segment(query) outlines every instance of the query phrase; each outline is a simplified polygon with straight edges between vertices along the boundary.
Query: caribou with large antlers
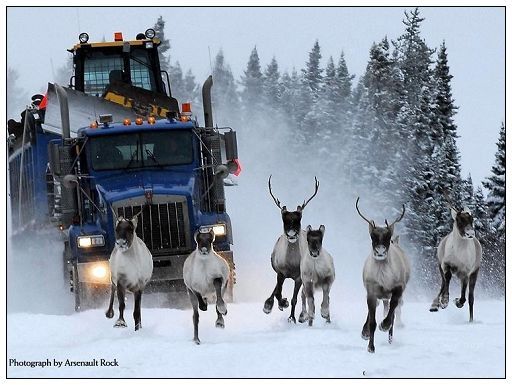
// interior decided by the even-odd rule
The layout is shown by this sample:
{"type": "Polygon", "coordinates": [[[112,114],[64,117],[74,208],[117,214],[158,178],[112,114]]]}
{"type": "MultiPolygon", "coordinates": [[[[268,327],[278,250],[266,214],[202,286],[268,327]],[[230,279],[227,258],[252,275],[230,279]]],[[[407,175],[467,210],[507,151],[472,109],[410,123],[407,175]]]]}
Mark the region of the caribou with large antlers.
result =
{"type": "Polygon", "coordinates": [[[270,313],[274,304],[274,296],[278,302],[278,307],[281,311],[289,306],[287,298],[282,298],[282,286],[285,279],[290,278],[295,281],[293,296],[291,302],[291,312],[288,321],[296,323],[295,310],[298,293],[302,283],[300,271],[301,249],[303,242],[299,241],[306,236],[304,230],[301,229],[302,212],[310,201],[316,196],[319,186],[319,182],[315,176],[315,190],[312,196],[301,205],[297,206],[296,211],[288,211],[286,206],[281,206],[281,202],[276,198],[272,192],[270,175],[268,182],[269,192],[275,203],[281,211],[284,232],[278,239],[271,255],[271,264],[274,270],[277,274],[277,283],[271,295],[265,302],[263,310],[266,314],[270,313]]]}
{"type": "Polygon", "coordinates": [[[379,326],[380,331],[389,331],[388,342],[392,342],[395,311],[402,304],[402,296],[410,276],[410,263],[397,241],[392,241],[395,224],[402,220],[405,213],[405,205],[403,205],[401,214],[390,224],[385,220],[385,226],[381,227],[377,226],[373,220],[369,220],[361,214],[358,206],[359,196],[356,201],[356,209],[358,213],[369,225],[369,231],[372,242],[372,250],[364,265],[363,274],[363,282],[367,292],[368,315],[362,330],[362,339],[369,340],[368,349],[370,353],[375,353],[374,336],[376,325],[376,319],[375,315],[378,299],[384,300],[385,310],[388,309],[384,319],[379,326]]]}
{"type": "Polygon", "coordinates": [[[445,195],[454,223],[452,231],[440,241],[437,251],[438,263],[442,281],[441,288],[438,295],[434,299],[430,309],[431,312],[437,312],[440,306],[443,309],[447,307],[449,302],[449,287],[452,274],[457,275],[461,282],[461,297],[455,299],[455,304],[458,308],[462,308],[466,300],[466,291],[469,282],[469,292],[468,297],[470,318],[469,321],[473,321],[474,290],[480,266],[482,254],[482,249],[479,241],[475,236],[475,231],[473,225],[473,217],[469,209],[465,207],[461,210],[455,208],[446,194],[445,195]]]}

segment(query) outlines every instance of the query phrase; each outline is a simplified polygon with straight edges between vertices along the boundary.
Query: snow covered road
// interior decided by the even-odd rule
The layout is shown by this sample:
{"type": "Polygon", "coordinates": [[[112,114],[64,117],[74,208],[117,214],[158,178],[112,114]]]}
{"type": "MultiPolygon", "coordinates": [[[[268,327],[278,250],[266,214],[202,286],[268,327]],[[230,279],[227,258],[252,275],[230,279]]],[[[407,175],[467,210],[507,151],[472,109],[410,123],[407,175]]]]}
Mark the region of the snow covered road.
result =
{"type": "MultiPolygon", "coordinates": [[[[125,313],[129,329],[113,329],[114,320],[105,318],[103,309],[91,310],[77,314],[59,315],[16,313],[8,313],[8,359],[23,361],[44,361],[48,358],[53,365],[45,367],[8,366],[8,377],[357,377],[503,377],[505,373],[505,327],[504,300],[475,300],[475,322],[469,325],[467,305],[460,311],[451,302],[448,308],[438,313],[430,313],[428,302],[405,302],[403,310],[404,328],[396,329],[393,344],[387,344],[387,333],[376,331],[376,354],[369,354],[366,350],[367,341],[360,339],[360,331],[366,315],[364,301],[343,304],[331,310],[333,324],[325,324],[318,314],[313,327],[302,324],[287,324],[288,310],[281,312],[276,307],[269,316],[261,311],[263,303],[243,303],[229,304],[225,330],[216,329],[214,305],[210,305],[208,311],[200,314],[199,334],[202,344],[197,347],[192,341],[191,309],[183,310],[156,308],[142,308],[143,329],[137,332],[133,330],[131,295],[125,313]],[[54,366],[53,359],[61,361],[117,360],[119,366],[101,367],[54,366]]],[[[382,318],[382,305],[378,309],[378,319],[382,318]]]]}

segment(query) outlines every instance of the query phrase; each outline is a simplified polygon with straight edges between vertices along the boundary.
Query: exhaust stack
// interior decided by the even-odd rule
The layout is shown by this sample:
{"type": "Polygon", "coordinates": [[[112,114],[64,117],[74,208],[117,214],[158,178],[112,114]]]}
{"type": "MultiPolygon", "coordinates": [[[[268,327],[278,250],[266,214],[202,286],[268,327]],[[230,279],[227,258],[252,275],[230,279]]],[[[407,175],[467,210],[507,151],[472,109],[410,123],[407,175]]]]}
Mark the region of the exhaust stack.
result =
{"type": "Polygon", "coordinates": [[[63,87],[55,83],[56,92],[60,108],[62,136],[63,142],[64,144],[64,140],[70,138],[70,125],[69,112],[68,101],[66,92],[63,87]]]}
{"type": "Polygon", "coordinates": [[[211,104],[211,88],[213,84],[213,79],[211,74],[206,80],[203,85],[202,89],[203,107],[204,113],[205,127],[213,127],[212,102],[211,104]]]}

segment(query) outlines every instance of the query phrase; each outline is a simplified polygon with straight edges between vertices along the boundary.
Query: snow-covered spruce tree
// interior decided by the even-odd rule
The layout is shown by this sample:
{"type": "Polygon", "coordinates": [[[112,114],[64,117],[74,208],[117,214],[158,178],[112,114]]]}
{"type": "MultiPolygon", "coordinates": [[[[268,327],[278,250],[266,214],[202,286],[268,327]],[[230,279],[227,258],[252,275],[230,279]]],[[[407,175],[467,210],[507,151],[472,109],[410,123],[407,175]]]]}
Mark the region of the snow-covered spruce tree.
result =
{"type": "Polygon", "coordinates": [[[277,61],[274,55],[271,61],[267,66],[264,72],[263,77],[263,88],[264,102],[268,107],[271,110],[275,113],[279,112],[281,100],[283,95],[283,85],[281,82],[281,78],[277,61]]]}
{"type": "Polygon", "coordinates": [[[505,133],[505,126],[502,122],[499,135],[499,139],[497,143],[498,149],[495,156],[495,163],[491,169],[491,176],[483,183],[485,188],[489,191],[487,198],[487,202],[493,225],[500,237],[505,237],[505,164],[506,160],[505,151],[506,140],[505,133]]]}
{"type": "Polygon", "coordinates": [[[166,38],[164,30],[165,28],[165,21],[161,15],[160,15],[157,20],[153,28],[155,30],[155,34],[156,38],[160,39],[161,43],[159,47],[159,58],[161,69],[165,71],[169,71],[171,66],[169,52],[171,47],[169,39],[166,38]]]}
{"type": "Polygon", "coordinates": [[[240,117],[236,115],[240,108],[240,104],[234,78],[230,66],[225,63],[224,53],[221,49],[216,56],[213,71],[213,80],[214,84],[212,88],[212,102],[214,105],[214,123],[218,122],[222,122],[222,125],[230,125],[234,127],[243,127],[238,123],[240,117]]]}
{"type": "Polygon", "coordinates": [[[342,50],[336,69],[336,92],[333,96],[335,97],[335,102],[340,115],[340,124],[342,128],[342,131],[347,130],[352,121],[353,106],[352,105],[352,82],[355,77],[356,76],[349,73],[344,54],[342,50]]]}
{"type": "Polygon", "coordinates": [[[183,85],[184,101],[190,101],[193,105],[198,106],[202,106],[202,97],[200,97],[200,89],[199,85],[195,82],[195,77],[190,68],[186,74],[183,80],[183,85]]]}
{"type": "Polygon", "coordinates": [[[302,96],[302,84],[299,75],[295,68],[293,68],[291,74],[284,72],[281,78],[282,95],[280,104],[282,111],[284,111],[285,118],[288,123],[295,128],[294,131],[297,132],[297,128],[299,125],[299,121],[302,111],[301,112],[302,102],[301,104],[302,96]]]}
{"type": "Polygon", "coordinates": [[[174,65],[171,65],[168,72],[171,84],[171,88],[172,96],[178,100],[178,102],[185,102],[186,100],[184,93],[184,85],[183,72],[180,64],[177,60],[174,65]]]}
{"type": "Polygon", "coordinates": [[[242,105],[246,111],[247,116],[247,110],[254,111],[260,109],[260,116],[263,112],[261,110],[263,107],[263,75],[261,71],[259,56],[255,46],[251,52],[248,62],[246,70],[245,70],[240,82],[242,88],[240,96],[241,96],[242,105]]]}
{"type": "Polygon", "coordinates": [[[19,79],[19,74],[17,70],[11,67],[8,67],[7,74],[7,87],[6,91],[7,97],[7,118],[12,118],[16,120],[20,120],[20,115],[25,109],[26,105],[30,103],[30,100],[26,91],[21,88],[18,81],[19,79]]]}

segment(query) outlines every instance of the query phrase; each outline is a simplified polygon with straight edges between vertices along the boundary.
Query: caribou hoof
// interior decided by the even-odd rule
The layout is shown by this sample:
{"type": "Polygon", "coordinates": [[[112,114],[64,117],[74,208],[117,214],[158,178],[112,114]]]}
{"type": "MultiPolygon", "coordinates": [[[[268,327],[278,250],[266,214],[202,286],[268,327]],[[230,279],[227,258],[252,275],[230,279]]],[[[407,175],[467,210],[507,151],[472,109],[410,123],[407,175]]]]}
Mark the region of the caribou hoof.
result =
{"type": "Polygon", "coordinates": [[[361,334],[361,338],[364,340],[369,340],[370,338],[369,332],[364,330],[363,330],[361,334]]]}
{"type": "Polygon", "coordinates": [[[292,323],[296,324],[296,318],[294,316],[290,316],[289,318],[288,316],[288,322],[290,323],[294,322],[292,323]]]}
{"type": "Polygon", "coordinates": [[[393,335],[390,334],[388,337],[388,343],[391,344],[393,340],[393,335]]]}
{"type": "Polygon", "coordinates": [[[263,311],[265,314],[269,314],[272,310],[274,303],[274,302],[273,298],[270,298],[266,300],[264,304],[263,311]]]}
{"type": "Polygon", "coordinates": [[[280,302],[279,300],[278,306],[279,310],[283,311],[283,309],[288,307],[289,306],[289,302],[288,302],[287,298],[282,298],[280,302]]]}
{"type": "Polygon", "coordinates": [[[440,301],[440,306],[443,310],[444,309],[448,306],[449,302],[449,296],[443,296],[442,298],[441,296],[439,303],[440,301]]]}
{"type": "Polygon", "coordinates": [[[227,308],[225,303],[223,302],[219,303],[217,303],[216,308],[217,310],[220,314],[225,315],[227,314],[227,308]]]}
{"type": "Polygon", "coordinates": [[[122,328],[127,327],[127,325],[125,321],[121,319],[118,319],[114,325],[115,328],[124,327],[122,328]]]}
{"type": "Polygon", "coordinates": [[[200,342],[199,338],[196,338],[192,341],[194,341],[196,345],[200,345],[201,344],[201,340],[200,342]]]}
{"type": "Polygon", "coordinates": [[[371,353],[375,353],[375,348],[376,347],[372,346],[369,345],[367,349],[368,352],[371,353]]]}
{"type": "Polygon", "coordinates": [[[307,314],[303,312],[301,312],[299,316],[299,323],[304,323],[308,318],[307,314]]]}
{"type": "Polygon", "coordinates": [[[135,326],[135,331],[137,331],[142,328],[142,327],[141,323],[137,323],[135,326]]]}
{"type": "Polygon", "coordinates": [[[432,305],[429,310],[431,312],[437,312],[439,309],[439,305],[432,305]]]}
{"type": "Polygon", "coordinates": [[[379,330],[383,331],[384,332],[389,330],[391,326],[391,323],[387,323],[384,321],[382,321],[379,325],[379,330]]]}
{"type": "Polygon", "coordinates": [[[454,301],[455,304],[457,308],[462,308],[464,306],[465,300],[466,299],[462,300],[460,298],[456,298],[454,301]]]}
{"type": "Polygon", "coordinates": [[[216,322],[215,326],[218,328],[220,328],[224,329],[225,327],[224,320],[222,319],[218,319],[216,322]]]}
{"type": "Polygon", "coordinates": [[[108,319],[113,318],[114,314],[114,313],[113,309],[109,309],[105,314],[108,319]]]}
{"type": "Polygon", "coordinates": [[[313,326],[313,320],[314,319],[310,318],[308,320],[308,326],[311,326],[309,327],[313,326]]]}

